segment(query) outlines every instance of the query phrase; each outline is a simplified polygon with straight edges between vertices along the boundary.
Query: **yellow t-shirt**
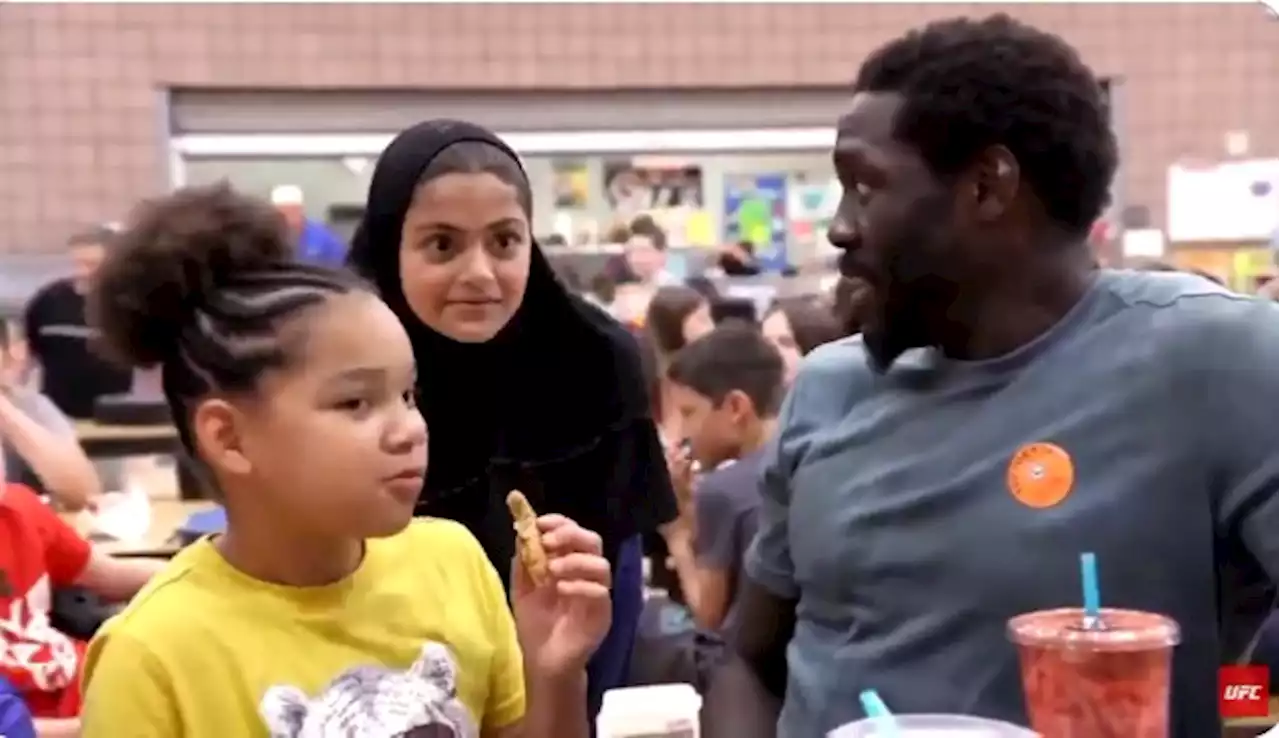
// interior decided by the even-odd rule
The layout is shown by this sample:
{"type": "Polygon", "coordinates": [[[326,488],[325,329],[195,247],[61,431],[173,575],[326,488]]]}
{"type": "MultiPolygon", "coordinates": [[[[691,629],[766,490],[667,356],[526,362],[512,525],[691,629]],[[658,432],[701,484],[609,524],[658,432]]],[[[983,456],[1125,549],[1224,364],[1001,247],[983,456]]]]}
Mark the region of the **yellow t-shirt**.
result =
{"type": "Polygon", "coordinates": [[[521,719],[525,706],[522,660],[502,584],[475,538],[463,527],[447,520],[417,520],[397,536],[369,541],[361,567],[343,582],[316,588],[285,587],[256,580],[231,567],[206,539],[182,551],[90,645],[85,667],[85,693],[82,738],[183,738],[357,736],[364,738],[396,738],[413,734],[474,738],[481,728],[499,728],[521,719]]]}

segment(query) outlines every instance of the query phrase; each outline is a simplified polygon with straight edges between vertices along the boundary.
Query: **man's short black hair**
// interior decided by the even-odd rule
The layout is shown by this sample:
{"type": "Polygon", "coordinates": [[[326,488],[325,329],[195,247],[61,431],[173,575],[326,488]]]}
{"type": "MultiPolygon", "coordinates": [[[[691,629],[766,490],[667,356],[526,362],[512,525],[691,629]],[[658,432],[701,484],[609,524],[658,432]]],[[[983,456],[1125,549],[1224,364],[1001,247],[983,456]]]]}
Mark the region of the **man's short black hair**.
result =
{"type": "Polygon", "coordinates": [[[751,400],[757,413],[763,417],[774,417],[777,413],[785,390],[783,360],[775,347],[766,340],[756,325],[739,321],[731,321],[719,326],[674,354],[667,371],[668,380],[694,391],[719,405],[731,391],[739,390],[751,400]]]}
{"type": "Polygon", "coordinates": [[[1000,144],[1009,149],[1019,162],[1022,174],[1051,218],[1078,236],[1087,232],[1109,203],[1110,189],[1119,154],[1102,85],[1072,47],[1060,38],[1000,14],[981,19],[959,18],[931,23],[881,47],[864,62],[855,81],[855,92],[892,92],[905,98],[895,125],[895,138],[916,148],[938,176],[945,177],[958,174],[989,146],[1000,144]]]}

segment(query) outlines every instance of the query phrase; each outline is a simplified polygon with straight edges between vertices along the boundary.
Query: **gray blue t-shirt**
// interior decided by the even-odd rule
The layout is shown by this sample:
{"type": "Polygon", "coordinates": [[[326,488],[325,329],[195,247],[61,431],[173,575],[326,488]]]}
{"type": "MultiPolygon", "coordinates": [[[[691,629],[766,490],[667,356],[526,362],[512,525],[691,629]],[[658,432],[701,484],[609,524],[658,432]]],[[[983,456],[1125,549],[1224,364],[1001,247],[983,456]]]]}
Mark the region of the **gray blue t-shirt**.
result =
{"type": "Polygon", "coordinates": [[[694,553],[699,566],[729,573],[731,602],[721,627],[722,632],[731,632],[737,621],[737,601],[740,590],[740,575],[748,548],[756,532],[758,511],[761,503],[758,481],[763,453],[755,452],[702,476],[695,495],[697,529],[694,538],[694,553]]]}
{"type": "Polygon", "coordinates": [[[781,597],[798,599],[797,629],[788,649],[789,680],[779,728],[781,738],[811,738],[861,716],[858,693],[875,687],[895,711],[972,714],[1026,724],[1016,652],[1006,637],[1006,620],[1019,613],[1080,604],[1078,557],[1083,550],[1097,553],[1104,605],[1165,613],[1180,622],[1183,641],[1174,654],[1172,738],[1200,738],[1219,734],[1216,669],[1231,658],[1221,642],[1234,598],[1275,590],[1277,562],[1277,422],[1280,313],[1274,303],[1234,294],[1192,275],[1103,271],[1080,303],[1045,335],[1005,357],[979,362],[950,361],[931,349],[908,352],[883,376],[870,371],[860,338],[822,346],[807,358],[781,414],[781,430],[764,457],[759,532],[747,556],[748,575],[781,597]]]}

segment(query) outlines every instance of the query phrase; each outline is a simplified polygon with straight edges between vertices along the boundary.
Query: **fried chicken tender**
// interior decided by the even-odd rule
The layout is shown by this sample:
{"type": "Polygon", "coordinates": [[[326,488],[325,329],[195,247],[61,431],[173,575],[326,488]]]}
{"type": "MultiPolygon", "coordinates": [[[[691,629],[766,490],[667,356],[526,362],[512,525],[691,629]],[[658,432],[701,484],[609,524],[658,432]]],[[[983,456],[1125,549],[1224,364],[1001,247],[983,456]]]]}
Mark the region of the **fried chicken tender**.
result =
{"type": "Polygon", "coordinates": [[[507,495],[506,502],[513,519],[517,538],[516,545],[520,561],[535,585],[541,586],[549,580],[548,557],[541,541],[541,535],[537,526],[537,514],[525,496],[519,490],[513,490],[507,495]]]}

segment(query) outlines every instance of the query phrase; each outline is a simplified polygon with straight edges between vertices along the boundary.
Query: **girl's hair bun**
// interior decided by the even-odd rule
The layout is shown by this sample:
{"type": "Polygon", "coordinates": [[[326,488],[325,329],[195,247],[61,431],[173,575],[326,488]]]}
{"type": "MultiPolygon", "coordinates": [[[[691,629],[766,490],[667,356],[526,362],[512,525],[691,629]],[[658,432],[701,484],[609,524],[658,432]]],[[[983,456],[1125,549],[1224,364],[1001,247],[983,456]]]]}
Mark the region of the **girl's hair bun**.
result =
{"type": "Polygon", "coordinates": [[[99,331],[103,349],[111,357],[129,365],[147,367],[175,357],[181,336],[213,292],[237,275],[266,269],[292,260],[292,241],[282,216],[267,202],[238,193],[225,182],[214,185],[181,189],[165,197],[142,202],[119,235],[98,272],[88,300],[89,319],[99,331]]]}

